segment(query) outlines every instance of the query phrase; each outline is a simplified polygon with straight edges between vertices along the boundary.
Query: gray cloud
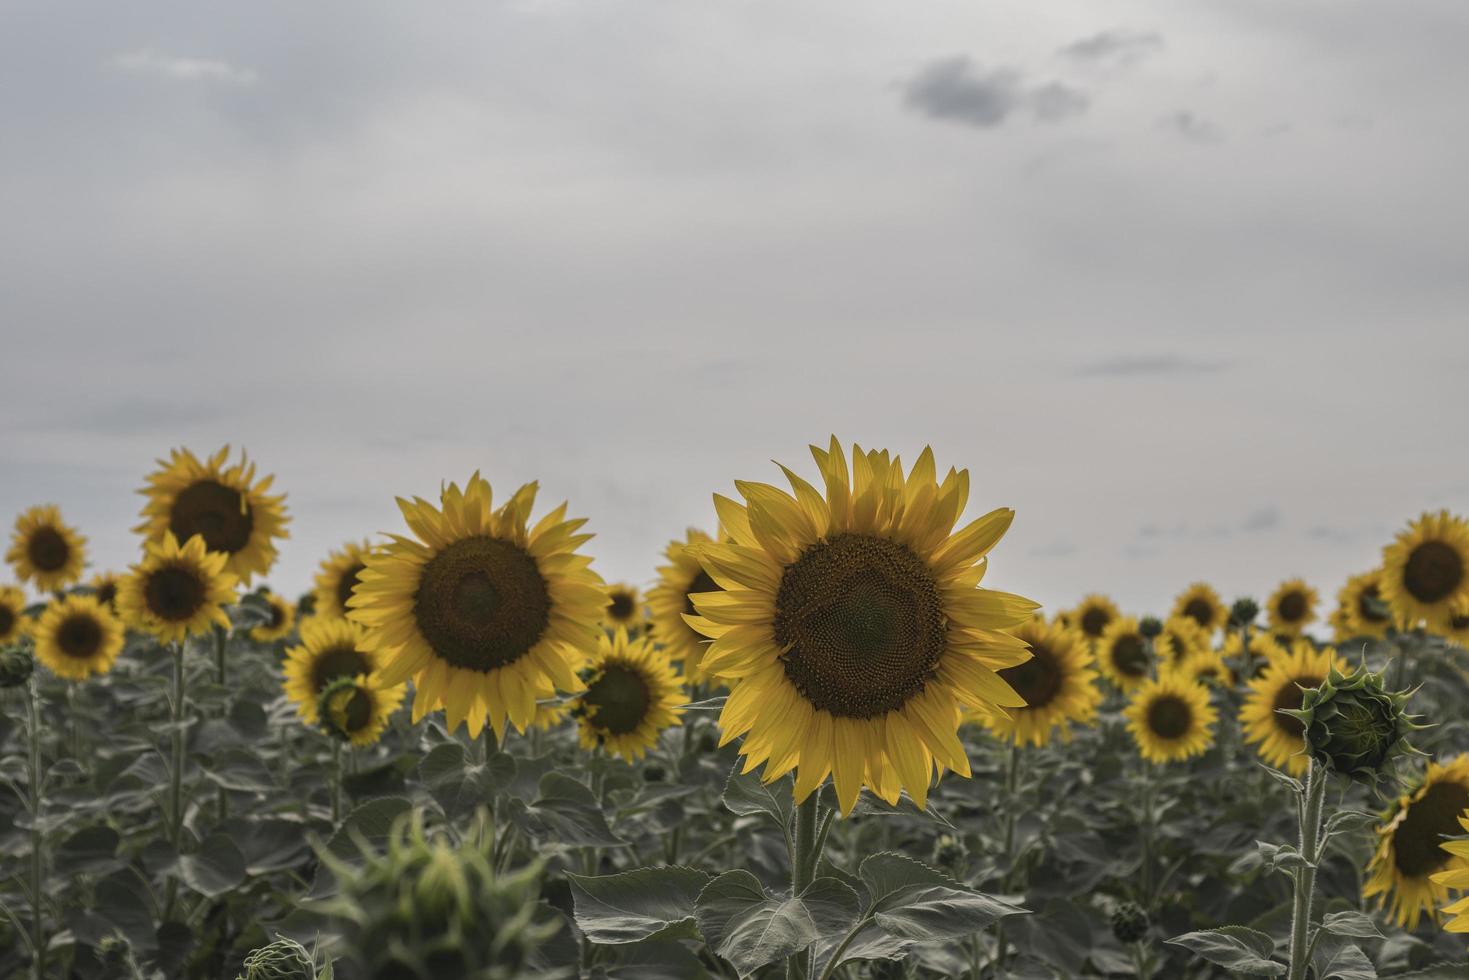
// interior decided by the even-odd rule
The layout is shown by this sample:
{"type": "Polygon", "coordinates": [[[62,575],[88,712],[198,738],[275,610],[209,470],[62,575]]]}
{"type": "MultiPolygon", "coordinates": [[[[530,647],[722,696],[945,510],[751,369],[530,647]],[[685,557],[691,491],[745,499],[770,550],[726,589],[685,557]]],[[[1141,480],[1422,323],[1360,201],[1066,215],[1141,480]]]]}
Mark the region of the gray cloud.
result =
{"type": "Polygon", "coordinates": [[[1173,133],[1188,141],[1203,144],[1215,144],[1223,141],[1223,132],[1215,125],[1191,110],[1177,110],[1162,116],[1158,121],[1159,128],[1173,133]]]}
{"type": "Polygon", "coordinates": [[[258,74],[251,69],[239,67],[222,60],[171,55],[151,48],[140,48],[115,55],[107,61],[108,66],[127,73],[161,78],[181,82],[224,83],[238,85],[251,85],[258,81],[258,74]]]}
{"type": "Polygon", "coordinates": [[[1086,111],[1090,101],[1082,91],[1058,82],[1030,84],[1021,72],[1012,68],[986,69],[976,65],[969,57],[961,55],[932,61],[904,85],[904,101],[908,107],[931,118],[985,128],[999,127],[1014,114],[1026,112],[1043,122],[1058,122],[1086,111]]]}
{"type": "Polygon", "coordinates": [[[1085,377],[1129,377],[1216,373],[1231,368],[1230,362],[1216,359],[1188,358],[1176,355],[1139,355],[1120,357],[1097,361],[1082,366],[1076,371],[1077,375],[1085,377]]]}
{"type": "Polygon", "coordinates": [[[1264,506],[1250,513],[1239,526],[1241,530],[1247,532],[1258,532],[1273,529],[1280,523],[1280,514],[1277,508],[1273,506],[1264,506]]]}
{"type": "Polygon", "coordinates": [[[1119,67],[1132,65],[1163,50],[1163,38],[1159,33],[1122,30],[1108,30],[1080,39],[1059,49],[1058,54],[1075,61],[1088,64],[1119,67]]]}
{"type": "Polygon", "coordinates": [[[1046,544],[1039,545],[1031,548],[1028,553],[1031,557],[1042,558],[1058,558],[1069,557],[1077,553],[1078,547],[1074,541],[1063,538],[1057,538],[1046,544]]]}

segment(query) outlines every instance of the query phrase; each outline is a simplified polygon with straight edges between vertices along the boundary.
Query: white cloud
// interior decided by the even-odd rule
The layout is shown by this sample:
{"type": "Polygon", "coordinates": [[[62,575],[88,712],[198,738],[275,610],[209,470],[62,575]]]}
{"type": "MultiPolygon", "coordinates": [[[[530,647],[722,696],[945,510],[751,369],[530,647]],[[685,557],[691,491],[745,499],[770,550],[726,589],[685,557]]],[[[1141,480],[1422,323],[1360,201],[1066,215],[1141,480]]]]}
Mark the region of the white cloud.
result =
{"type": "Polygon", "coordinates": [[[236,66],[222,60],[170,55],[152,48],[146,47],[117,54],[107,61],[110,67],[133,74],[153,76],[178,81],[251,85],[258,81],[258,74],[250,69],[236,66]]]}

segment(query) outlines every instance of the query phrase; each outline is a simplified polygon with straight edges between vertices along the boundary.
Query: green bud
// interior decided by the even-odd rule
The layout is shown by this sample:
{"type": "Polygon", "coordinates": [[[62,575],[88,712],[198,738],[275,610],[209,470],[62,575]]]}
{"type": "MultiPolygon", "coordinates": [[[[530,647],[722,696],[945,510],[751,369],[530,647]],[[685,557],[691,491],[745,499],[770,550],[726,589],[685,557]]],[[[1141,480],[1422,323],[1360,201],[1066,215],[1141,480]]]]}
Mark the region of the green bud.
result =
{"type": "Polygon", "coordinates": [[[1162,631],[1162,623],[1155,617],[1147,616],[1140,621],[1138,629],[1140,634],[1149,639],[1157,637],[1162,631]]]}
{"type": "Polygon", "coordinates": [[[34,658],[30,651],[21,646],[11,646],[0,649],[0,688],[10,688],[22,686],[28,681],[34,670],[34,658]]]}
{"type": "Polygon", "coordinates": [[[236,980],[316,980],[318,974],[314,956],[299,943],[287,938],[280,938],[264,947],[255,950],[246,956],[243,962],[244,972],[236,980]]]}
{"type": "Polygon", "coordinates": [[[1394,773],[1396,761],[1401,756],[1418,752],[1408,742],[1409,735],[1422,727],[1405,710],[1410,692],[1388,692],[1381,677],[1362,666],[1348,676],[1333,670],[1319,687],[1305,691],[1300,709],[1281,709],[1302,723],[1307,750],[1315,762],[1327,770],[1361,783],[1372,785],[1394,773]]]}
{"type": "Polygon", "coordinates": [[[958,871],[962,866],[967,856],[967,850],[962,840],[949,834],[941,834],[935,842],[933,853],[933,863],[939,868],[952,873],[958,871]]]}
{"type": "Polygon", "coordinates": [[[1253,625],[1259,614],[1259,606],[1253,598],[1247,597],[1241,597],[1235,600],[1231,608],[1230,619],[1231,624],[1238,626],[1253,625]]]}
{"type": "Polygon", "coordinates": [[[1149,917],[1144,909],[1136,903],[1124,902],[1117,907],[1111,917],[1112,930],[1115,938],[1125,945],[1140,941],[1145,938],[1150,927],[1149,917]]]}

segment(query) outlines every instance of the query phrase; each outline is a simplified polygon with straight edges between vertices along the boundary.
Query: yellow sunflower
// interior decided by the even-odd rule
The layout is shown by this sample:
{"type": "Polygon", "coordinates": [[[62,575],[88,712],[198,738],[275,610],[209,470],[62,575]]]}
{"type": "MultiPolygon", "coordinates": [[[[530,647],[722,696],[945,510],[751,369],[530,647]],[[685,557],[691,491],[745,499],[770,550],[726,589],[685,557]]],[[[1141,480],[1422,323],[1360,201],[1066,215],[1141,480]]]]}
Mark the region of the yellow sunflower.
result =
{"type": "Polygon", "coordinates": [[[1165,671],[1157,678],[1146,681],[1138,688],[1124,712],[1128,727],[1143,758],[1156,763],[1179,761],[1201,754],[1212,744],[1217,712],[1211,705],[1207,687],[1177,671],[1165,671]]]}
{"type": "Polygon", "coordinates": [[[318,723],[318,701],[331,682],[340,678],[375,674],[384,662],[380,652],[371,648],[366,637],[366,631],[358,624],[348,620],[329,617],[314,617],[302,623],[299,645],[290,647],[285,653],[283,689],[287,699],[294,703],[303,722],[307,724],[318,723]]]}
{"type": "Polygon", "coordinates": [[[1207,636],[1211,636],[1217,631],[1226,627],[1228,623],[1229,611],[1224,605],[1216,592],[1208,583],[1197,582],[1192,584],[1176,598],[1172,613],[1173,617],[1187,617],[1194,620],[1207,636]]]}
{"type": "Polygon", "coordinates": [[[1077,631],[1033,620],[1013,630],[1013,635],[1029,644],[1031,658],[1015,666],[999,670],[998,675],[1026,701],[1023,707],[981,709],[975,713],[977,719],[999,738],[1019,744],[1046,745],[1055,733],[1064,741],[1070,741],[1070,722],[1088,723],[1093,720],[1102,695],[1096,684],[1097,674],[1087,640],[1077,631]]]}
{"type": "Polygon", "coordinates": [[[323,693],[317,711],[318,716],[326,730],[356,747],[363,747],[375,743],[385,730],[393,713],[400,707],[405,696],[406,684],[383,685],[376,679],[361,674],[354,677],[342,677],[331,683],[323,693]]]}
{"type": "Polygon", "coordinates": [[[607,587],[608,601],[603,618],[604,627],[614,630],[620,628],[630,631],[636,631],[644,623],[644,610],[639,591],[635,586],[624,583],[617,583],[607,587]]]}
{"type": "Polygon", "coordinates": [[[227,559],[225,555],[206,550],[203,538],[196,535],[180,546],[172,532],[166,532],[161,542],[145,542],[145,557],[121,583],[116,601],[123,620],[136,629],[152,634],[164,643],[180,643],[191,635],[208,632],[215,624],[227,629],[231,626],[223,607],[236,601],[236,577],[225,570],[227,559]]]}
{"type": "Polygon", "coordinates": [[[1441,626],[1447,618],[1469,606],[1469,522],[1445,510],[1436,514],[1424,513],[1384,549],[1381,592],[1397,619],[1413,626],[1424,620],[1432,626],[1441,626]]]}
{"type": "Polygon", "coordinates": [[[452,482],[441,494],[441,509],[420,498],[397,501],[415,538],[394,536],[392,543],[370,556],[349,604],[349,618],[369,628],[369,640],[386,655],[381,677],[387,685],[414,679],[413,722],[442,705],[451,732],[464,722],[476,737],[487,720],[501,737],[507,719],[522,732],[535,715],[538,692],[549,684],[569,693],[583,689],[574,671],[595,647],[607,601],[602,579],[589,568],[591,558],[574,553],[591,536],[577,533],[585,519],[566,520],[564,503],[530,526],[528,522],[537,491],[536,483],[522,486],[499,509],[492,509],[492,487],[476,473],[462,490],[452,482]]]}
{"type": "Polygon", "coordinates": [[[30,581],[39,592],[58,591],[79,580],[85,565],[86,539],[62,521],[58,507],[52,505],[40,505],[29,508],[17,517],[10,547],[5,558],[11,564],[22,584],[30,581]]]}
{"type": "Polygon", "coordinates": [[[140,492],[148,499],[141,514],[145,522],[134,529],[153,542],[160,541],[167,532],[184,542],[198,533],[209,550],[227,555],[227,569],[247,587],[254,575],[267,573],[277,558],[276,540],[288,537],[284,495],[268,496],[274,476],[256,479],[255,467],[242,452],[239,463],[225,466],[230,446],[226,446],[202,462],[188,449],[172,450],[168,460],[157,460],[160,469],[149,476],[146,489],[140,492]]]}
{"type": "Polygon", "coordinates": [[[108,571],[99,573],[91,577],[87,584],[93,590],[93,594],[100,604],[116,613],[116,599],[121,577],[116,573],[108,571]]]}
{"type": "Polygon", "coordinates": [[[1469,606],[1462,611],[1451,613],[1439,631],[1443,636],[1463,648],[1469,649],[1469,606]]]}
{"type": "Polygon", "coordinates": [[[1125,692],[1135,689],[1149,677],[1154,659],[1147,640],[1140,631],[1138,621],[1133,617],[1119,617],[1108,626],[1097,644],[1097,661],[1102,674],[1115,686],[1125,692]]]}
{"type": "Polygon", "coordinates": [[[270,606],[271,615],[267,622],[253,627],[249,633],[251,639],[260,643],[270,643],[284,638],[290,634],[295,624],[295,607],[290,601],[273,592],[265,591],[262,596],[270,606]]]}
{"type": "Polygon", "coordinates": [[[1269,659],[1263,671],[1248,683],[1249,692],[1240,710],[1239,721],[1246,743],[1257,743],[1257,752],[1267,764],[1299,776],[1306,771],[1310,758],[1304,753],[1303,723],[1280,711],[1300,709],[1304,690],[1320,686],[1333,668],[1343,676],[1351,672],[1348,664],[1330,646],[1318,650],[1307,640],[1298,640],[1290,652],[1282,651],[1269,659]]]}
{"type": "Polygon", "coordinates": [[[366,566],[366,559],[373,551],[371,543],[365,540],[360,543],[348,542],[339,549],[331,552],[321,563],[315,579],[313,614],[327,617],[342,618],[348,616],[348,601],[352,596],[360,575],[366,566]]]}
{"type": "Polygon", "coordinates": [[[600,747],[630,763],[637,760],[655,745],[661,732],[679,722],[686,699],[683,688],[665,656],[646,637],[630,639],[626,630],[620,627],[600,640],[598,649],[584,673],[586,688],[571,704],[570,713],[578,719],[579,742],[585,749],[600,747]]]}
{"type": "MultiPolygon", "coordinates": [[[[1288,649],[1268,633],[1252,630],[1249,635],[1248,657],[1251,677],[1258,677],[1274,658],[1288,656],[1288,649]]],[[[1232,631],[1226,638],[1221,650],[1223,656],[1238,663],[1241,673],[1245,667],[1245,647],[1239,631],[1232,631]]]]}
{"type": "Polygon", "coordinates": [[[1154,647],[1162,669],[1183,669],[1193,657],[1205,655],[1211,649],[1209,637],[1190,616],[1172,616],[1164,622],[1161,631],[1154,640],[1154,647]]]}
{"type": "Polygon", "coordinates": [[[27,621],[25,616],[26,596],[22,590],[13,586],[0,586],[0,646],[17,642],[27,633],[27,621]]]}
{"type": "Polygon", "coordinates": [[[1089,641],[1093,643],[1099,641],[1109,625],[1121,615],[1116,604],[1109,597],[1099,594],[1092,594],[1085,597],[1069,614],[1070,622],[1089,641]]]}
{"type": "Polygon", "coordinates": [[[939,482],[931,449],[925,448],[908,474],[890,454],[853,447],[851,470],[835,437],[827,450],[810,447],[824,480],[825,494],[784,467],[795,496],[769,484],[736,482],[745,504],[717,495],[714,503],[731,542],[703,544],[696,551],[705,569],[724,591],[693,594],[692,626],[714,639],[701,665],[732,688],[719,720],[723,744],[744,736],[740,749],[750,769],[763,763],[767,783],[795,770],[795,798],[802,802],[831,775],[841,811],[849,814],[864,784],[893,803],[904,788],[921,807],[936,769],[970,774],[969,762],[957,735],[962,707],[1021,707],[1025,702],[995,673],[1029,658],[1023,642],[1003,632],[1028,622],[1038,604],[1018,596],[979,588],[989,553],[1013,520],[1013,511],[1001,508],[953,532],[968,498],[968,472],[952,470],[939,482]]]}
{"type": "Polygon", "coordinates": [[[1348,637],[1360,636],[1383,637],[1393,624],[1392,617],[1382,593],[1383,572],[1379,569],[1350,577],[1338,594],[1338,608],[1341,615],[1340,626],[1348,637]]]}
{"type": "Polygon", "coordinates": [[[1270,596],[1266,608],[1270,628],[1276,635],[1299,636],[1304,627],[1316,619],[1319,597],[1317,592],[1302,579],[1296,578],[1283,581],[1270,596]]]}
{"type": "Polygon", "coordinates": [[[1430,760],[1422,783],[1412,792],[1402,796],[1377,829],[1377,846],[1367,869],[1368,879],[1363,889],[1363,898],[1378,896],[1378,905],[1388,907],[1394,920],[1409,931],[1415,928],[1422,913],[1430,913],[1448,897],[1448,886],[1433,879],[1435,874],[1469,868],[1469,859],[1441,847],[1445,839],[1459,834],[1459,818],[1469,806],[1469,755],[1459,755],[1442,764],[1430,760]]]}
{"type": "Polygon", "coordinates": [[[1186,676],[1194,680],[1219,687],[1232,687],[1239,681],[1239,676],[1224,659],[1220,652],[1206,646],[1185,661],[1178,669],[1186,676]]]}
{"type": "Polygon", "coordinates": [[[647,598],[653,635],[671,661],[682,663],[683,678],[692,684],[706,679],[700,664],[710,641],[684,621],[684,616],[696,614],[690,594],[717,591],[719,587],[703,568],[693,551],[694,547],[715,540],[705,533],[690,527],[684,541],[671,541],[665,552],[669,564],[658,568],[659,582],[648,594],[647,598]]]}
{"type": "Polygon", "coordinates": [[[108,609],[90,595],[70,595],[51,601],[32,629],[36,658],[56,675],[70,680],[81,681],[92,675],[105,673],[110,670],[124,645],[125,630],[121,621],[108,609]]]}
{"type": "MultiPolygon", "coordinates": [[[[1451,866],[1446,870],[1436,872],[1431,875],[1431,881],[1446,889],[1464,890],[1469,888],[1469,838],[1446,841],[1441,847],[1450,857],[1451,866]]],[[[1469,896],[1465,896],[1444,907],[1441,911],[1453,917],[1443,926],[1446,931],[1456,933],[1469,933],[1469,896]]],[[[1469,809],[1458,817],[1458,824],[1465,832],[1469,832],[1469,809]]]]}

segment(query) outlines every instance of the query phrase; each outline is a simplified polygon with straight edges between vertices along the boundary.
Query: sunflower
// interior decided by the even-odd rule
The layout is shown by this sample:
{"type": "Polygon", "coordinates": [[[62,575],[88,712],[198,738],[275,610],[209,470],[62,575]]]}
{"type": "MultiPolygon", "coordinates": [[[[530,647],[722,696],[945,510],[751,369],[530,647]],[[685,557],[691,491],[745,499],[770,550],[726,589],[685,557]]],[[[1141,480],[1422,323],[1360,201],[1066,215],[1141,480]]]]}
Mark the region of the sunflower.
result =
{"type": "Polygon", "coordinates": [[[1350,674],[1350,668],[1332,647],[1317,649],[1307,640],[1298,640],[1289,652],[1281,651],[1269,658],[1263,671],[1248,683],[1249,692],[1240,710],[1239,721],[1246,742],[1258,743],[1257,752],[1268,765],[1286,769],[1291,775],[1299,775],[1307,769],[1309,758],[1304,751],[1303,725],[1297,718],[1279,712],[1300,709],[1304,690],[1320,686],[1333,668],[1342,674],[1350,674]]]}
{"type": "Polygon", "coordinates": [[[678,723],[686,700],[682,686],[665,656],[646,637],[631,639],[625,629],[618,626],[610,636],[604,635],[588,667],[583,672],[587,689],[573,701],[569,712],[578,719],[579,744],[588,749],[600,747],[630,763],[642,757],[656,743],[661,731],[678,723]]]}
{"type": "Polygon", "coordinates": [[[352,597],[361,572],[365,569],[367,556],[373,552],[372,544],[365,540],[360,543],[348,542],[339,549],[333,551],[320,563],[318,572],[314,579],[314,600],[311,608],[314,615],[341,618],[348,616],[348,600],[352,597]]]}
{"type": "Polygon", "coordinates": [[[1162,667],[1168,669],[1180,669],[1186,667],[1189,661],[1210,651],[1210,641],[1208,636],[1195,620],[1186,616],[1172,616],[1164,622],[1161,631],[1154,640],[1154,647],[1162,667]]]}
{"type": "Polygon", "coordinates": [[[1212,636],[1214,632],[1225,627],[1229,618],[1229,610],[1224,606],[1217,593],[1208,583],[1197,582],[1192,584],[1176,598],[1172,613],[1173,617],[1187,617],[1194,620],[1206,635],[1212,636]]]}
{"type": "Polygon", "coordinates": [[[976,713],[977,719],[999,738],[1021,744],[1046,745],[1055,733],[1068,742],[1070,737],[1069,722],[1091,722],[1101,699],[1101,691],[1096,685],[1097,672],[1086,639],[1077,631],[1033,620],[1012,631],[1012,635],[1030,644],[1031,659],[1012,667],[1001,669],[997,674],[1026,701],[1025,706],[1006,709],[982,709],[976,713]]]}
{"type": "Polygon", "coordinates": [[[13,586],[0,586],[0,646],[17,642],[27,633],[27,621],[25,616],[26,596],[22,590],[13,586]]]}
{"type": "Polygon", "coordinates": [[[295,624],[295,609],[293,603],[281,596],[269,591],[264,591],[262,596],[270,608],[270,617],[268,621],[252,628],[249,633],[251,639],[260,643],[270,643],[284,638],[289,635],[295,624]]]}
{"type": "Polygon", "coordinates": [[[1141,685],[1149,676],[1154,659],[1146,637],[1140,632],[1138,622],[1134,617],[1119,617],[1108,626],[1097,644],[1097,660],[1102,674],[1115,686],[1124,692],[1132,690],[1141,685]]]}
{"type": "Polygon", "coordinates": [[[1199,682],[1222,687],[1233,687],[1238,683],[1239,675],[1224,659],[1220,652],[1206,646],[1187,659],[1179,669],[1186,676],[1199,682]]]}
{"type": "Polygon", "coordinates": [[[1085,597],[1070,613],[1070,621],[1086,638],[1090,642],[1094,643],[1100,639],[1109,625],[1121,615],[1116,604],[1109,597],[1099,594],[1092,594],[1085,597]]]}
{"type": "Polygon", "coordinates": [[[622,628],[629,631],[636,631],[644,623],[644,611],[639,591],[635,586],[624,583],[619,583],[607,587],[608,601],[603,617],[603,625],[608,629],[622,628]]]}
{"type": "Polygon", "coordinates": [[[1438,627],[1451,615],[1469,606],[1469,522],[1445,510],[1436,514],[1424,513],[1384,549],[1381,592],[1397,619],[1412,627],[1422,621],[1438,627]]]}
{"type": "Polygon", "coordinates": [[[372,649],[367,641],[366,632],[361,626],[348,620],[329,617],[314,617],[302,623],[299,645],[287,648],[284,664],[283,690],[288,700],[294,703],[303,722],[307,724],[318,723],[318,701],[331,682],[340,678],[376,674],[384,659],[379,651],[372,649]]]}
{"type": "Polygon", "coordinates": [[[11,564],[22,583],[31,582],[39,592],[58,591],[80,579],[85,563],[86,539],[62,521],[59,509],[53,505],[40,505],[29,508],[17,517],[10,547],[5,558],[11,564]]]}
{"type": "Polygon", "coordinates": [[[1348,637],[1359,636],[1383,637],[1393,624],[1391,613],[1382,594],[1383,571],[1379,569],[1350,577],[1338,594],[1338,608],[1341,614],[1341,625],[1348,637]]]}
{"type": "Polygon", "coordinates": [[[1445,839],[1459,834],[1459,818],[1469,806],[1469,755],[1459,755],[1442,764],[1430,761],[1422,783],[1412,792],[1402,796],[1377,829],[1377,846],[1367,869],[1368,879],[1363,888],[1363,898],[1378,896],[1379,906],[1389,906],[1393,918],[1406,929],[1413,930],[1423,912],[1431,912],[1448,897],[1448,886],[1433,879],[1435,874],[1469,868],[1469,859],[1441,847],[1445,839]]]}
{"type": "MultiPolygon", "coordinates": [[[[1274,658],[1287,656],[1290,649],[1265,632],[1252,630],[1248,637],[1249,671],[1251,677],[1258,677],[1274,658]]],[[[1242,674],[1245,670],[1246,650],[1240,631],[1232,631],[1226,638],[1220,652],[1224,657],[1237,663],[1242,674]]]]}
{"type": "Polygon", "coordinates": [[[157,461],[160,468],[148,477],[148,485],[141,493],[148,498],[142,513],[145,522],[134,529],[153,542],[160,541],[166,532],[185,542],[196,533],[202,537],[207,549],[227,556],[226,569],[248,587],[253,576],[267,572],[277,559],[276,540],[287,537],[284,495],[267,496],[274,477],[255,478],[255,467],[242,452],[239,463],[226,467],[228,445],[202,462],[188,449],[171,450],[170,459],[157,461]]]}
{"type": "Polygon", "coordinates": [[[1450,614],[1448,618],[1439,631],[1442,635],[1462,648],[1469,649],[1469,606],[1459,612],[1450,614]]]}
{"type": "Polygon", "coordinates": [[[92,593],[100,604],[116,613],[116,599],[121,577],[116,573],[108,571],[99,573],[91,577],[87,584],[92,589],[92,593]]]}
{"type": "Polygon", "coordinates": [[[1319,594],[1303,580],[1296,578],[1283,581],[1271,595],[1267,603],[1267,615],[1271,631],[1278,635],[1299,636],[1305,626],[1315,620],[1319,594]]]}
{"type": "Polygon", "coordinates": [[[1213,741],[1213,725],[1217,719],[1217,711],[1210,705],[1209,691],[1205,686],[1177,671],[1165,671],[1158,678],[1145,681],[1134,694],[1124,713],[1141,756],[1148,761],[1162,763],[1183,760],[1203,753],[1213,741]]]}
{"type": "Polygon", "coordinates": [[[1023,701],[995,672],[1028,659],[1023,642],[1003,632],[1028,622],[1038,604],[1021,597],[977,587],[986,569],[985,556],[1010,525],[1014,512],[1001,508],[953,532],[968,497],[968,472],[951,470],[938,482],[932,450],[925,448],[906,476],[899,458],[854,446],[851,470],[835,436],[828,450],[810,447],[825,482],[825,494],[785,468],[795,496],[769,484],[736,482],[745,504],[717,495],[714,503],[731,542],[704,544],[696,552],[706,571],[724,591],[693,594],[697,614],[687,621],[713,641],[701,666],[732,687],[719,719],[724,745],[741,736],[747,770],[763,763],[767,783],[796,769],[794,796],[802,802],[831,775],[841,811],[849,814],[864,784],[894,803],[904,788],[921,807],[936,769],[970,774],[969,762],[957,735],[962,707],[1022,707],[1023,701]]]}
{"type": "Polygon", "coordinates": [[[375,678],[360,674],[352,677],[339,677],[323,691],[316,713],[326,731],[358,747],[370,746],[381,737],[392,715],[401,706],[407,686],[403,684],[384,686],[375,678]]]}
{"type": "Polygon", "coordinates": [[[695,547],[715,540],[705,533],[690,527],[684,541],[672,540],[665,551],[669,564],[658,568],[659,583],[649,591],[647,598],[653,635],[672,661],[681,663],[685,681],[696,683],[706,679],[700,663],[709,645],[709,640],[685,622],[684,616],[696,614],[690,594],[716,591],[720,588],[703,568],[694,552],[695,547]]]}
{"type": "Polygon", "coordinates": [[[56,599],[50,603],[32,628],[36,658],[58,676],[77,681],[109,671],[124,645],[125,631],[123,624],[111,611],[92,596],[76,594],[56,599]]]}
{"type": "Polygon", "coordinates": [[[135,628],[155,635],[161,642],[180,643],[191,635],[208,632],[215,624],[229,630],[230,623],[223,607],[236,601],[236,577],[225,570],[227,559],[225,555],[207,550],[203,538],[196,535],[180,546],[172,532],[166,532],[161,542],[146,542],[144,560],[135,566],[119,587],[117,605],[124,621],[135,628]]]}
{"type": "MultiPolygon", "coordinates": [[[[1451,866],[1446,870],[1435,872],[1430,876],[1433,882],[1447,889],[1469,889],[1469,837],[1447,841],[1441,848],[1450,855],[1451,866]]],[[[1445,931],[1457,933],[1469,933],[1469,896],[1464,896],[1441,910],[1452,917],[1444,926],[1445,931]]],[[[1469,809],[1458,817],[1458,823],[1464,831],[1469,832],[1469,809]]]]}
{"type": "Polygon", "coordinates": [[[523,731],[534,717],[538,693],[549,685],[570,693],[583,689],[574,671],[595,646],[607,600],[601,578],[589,569],[591,558],[574,553],[591,536],[577,533],[585,519],[566,520],[564,503],[529,527],[537,485],[524,484],[499,509],[492,509],[492,487],[476,473],[462,490],[452,483],[441,492],[441,509],[420,498],[397,501],[417,539],[395,536],[393,542],[370,556],[349,604],[349,618],[371,629],[369,640],[385,653],[382,682],[395,685],[413,677],[416,686],[412,716],[415,723],[430,710],[443,706],[451,732],[464,722],[476,737],[488,720],[499,737],[507,720],[523,731]]]}

